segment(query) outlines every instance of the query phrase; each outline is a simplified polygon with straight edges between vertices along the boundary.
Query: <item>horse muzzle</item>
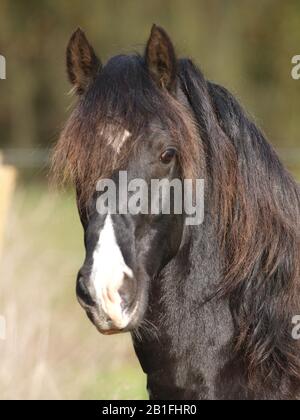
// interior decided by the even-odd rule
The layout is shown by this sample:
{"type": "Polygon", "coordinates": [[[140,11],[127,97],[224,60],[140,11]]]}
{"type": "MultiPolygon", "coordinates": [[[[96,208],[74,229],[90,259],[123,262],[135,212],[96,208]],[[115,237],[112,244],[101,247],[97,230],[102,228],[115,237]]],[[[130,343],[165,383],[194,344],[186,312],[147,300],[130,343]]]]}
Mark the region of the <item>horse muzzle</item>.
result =
{"type": "Polygon", "coordinates": [[[78,300],[80,304],[86,312],[89,318],[100,332],[107,335],[127,331],[133,323],[138,307],[138,302],[136,296],[136,281],[132,273],[126,273],[124,272],[121,279],[120,277],[116,283],[111,279],[108,281],[100,281],[97,287],[91,282],[91,278],[83,276],[80,272],[78,276],[76,290],[78,300]]]}

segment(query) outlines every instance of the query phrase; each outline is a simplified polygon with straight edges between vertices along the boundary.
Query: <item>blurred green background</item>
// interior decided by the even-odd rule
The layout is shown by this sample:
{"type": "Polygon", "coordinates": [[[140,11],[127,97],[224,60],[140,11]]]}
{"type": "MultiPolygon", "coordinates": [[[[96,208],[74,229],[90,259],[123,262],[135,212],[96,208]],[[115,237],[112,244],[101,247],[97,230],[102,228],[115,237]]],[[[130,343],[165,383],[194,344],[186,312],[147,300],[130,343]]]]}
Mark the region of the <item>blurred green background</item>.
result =
{"type": "Polygon", "coordinates": [[[277,0],[151,0],[72,0],[0,0],[0,53],[7,58],[7,80],[0,80],[0,148],[4,153],[5,161],[18,167],[20,175],[7,230],[6,247],[0,266],[0,313],[6,316],[8,327],[7,341],[0,343],[0,398],[146,398],[144,377],[134,356],[129,336],[101,337],[85,317],[75,298],[75,275],[83,260],[82,234],[72,193],[56,193],[47,187],[47,157],[74,100],[68,94],[70,87],[67,82],[65,67],[65,48],[72,31],[79,26],[85,30],[90,41],[103,61],[116,53],[142,50],[153,22],[165,27],[173,39],[179,55],[192,57],[205,73],[206,77],[224,85],[236,95],[261,127],[295,176],[300,178],[300,81],[291,79],[292,57],[300,53],[300,2],[296,0],[281,1],[277,0]]]}

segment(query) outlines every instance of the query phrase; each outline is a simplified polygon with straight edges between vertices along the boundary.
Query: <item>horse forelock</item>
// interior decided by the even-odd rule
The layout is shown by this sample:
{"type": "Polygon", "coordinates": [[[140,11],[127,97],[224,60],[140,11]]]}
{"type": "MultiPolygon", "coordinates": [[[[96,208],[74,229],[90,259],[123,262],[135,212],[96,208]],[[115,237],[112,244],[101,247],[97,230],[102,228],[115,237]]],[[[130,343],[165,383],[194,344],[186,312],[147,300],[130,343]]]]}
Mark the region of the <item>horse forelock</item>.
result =
{"type": "Polygon", "coordinates": [[[109,61],[87,93],[78,103],[67,122],[54,151],[52,173],[58,182],[72,181],[81,193],[80,201],[84,203],[91,197],[100,178],[110,177],[115,170],[125,168],[128,161],[137,150],[141,138],[146,138],[152,122],[156,121],[167,132],[178,147],[182,177],[194,179],[198,176],[201,165],[201,145],[193,118],[186,108],[182,105],[166,91],[162,91],[155,85],[146,71],[143,59],[136,55],[115,57],[109,61]]]}

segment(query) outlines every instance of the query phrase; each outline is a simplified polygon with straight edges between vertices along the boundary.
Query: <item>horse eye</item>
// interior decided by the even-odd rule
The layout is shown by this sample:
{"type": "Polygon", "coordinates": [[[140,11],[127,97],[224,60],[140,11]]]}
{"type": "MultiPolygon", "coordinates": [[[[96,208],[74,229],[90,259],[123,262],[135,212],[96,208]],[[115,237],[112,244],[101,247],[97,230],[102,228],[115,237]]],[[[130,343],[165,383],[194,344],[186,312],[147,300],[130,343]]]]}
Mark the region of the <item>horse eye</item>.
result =
{"type": "Polygon", "coordinates": [[[165,164],[169,164],[176,155],[176,151],[177,152],[175,148],[168,148],[162,153],[160,157],[160,161],[165,164]]]}

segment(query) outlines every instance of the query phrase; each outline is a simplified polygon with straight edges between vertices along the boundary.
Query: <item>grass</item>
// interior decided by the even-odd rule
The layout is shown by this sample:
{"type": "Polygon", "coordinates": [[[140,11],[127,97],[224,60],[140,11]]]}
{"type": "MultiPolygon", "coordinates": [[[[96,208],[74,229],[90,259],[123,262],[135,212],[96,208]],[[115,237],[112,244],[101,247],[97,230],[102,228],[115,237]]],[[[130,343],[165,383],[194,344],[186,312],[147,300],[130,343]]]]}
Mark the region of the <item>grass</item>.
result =
{"type": "Polygon", "coordinates": [[[128,334],[108,337],[101,336],[86,317],[75,298],[75,283],[76,273],[83,260],[83,245],[81,228],[74,203],[74,197],[70,194],[57,195],[38,185],[25,185],[19,187],[16,192],[7,226],[5,247],[0,266],[0,314],[5,316],[7,325],[7,336],[5,341],[0,341],[0,399],[147,399],[145,379],[132,348],[131,339],[128,334]]]}

